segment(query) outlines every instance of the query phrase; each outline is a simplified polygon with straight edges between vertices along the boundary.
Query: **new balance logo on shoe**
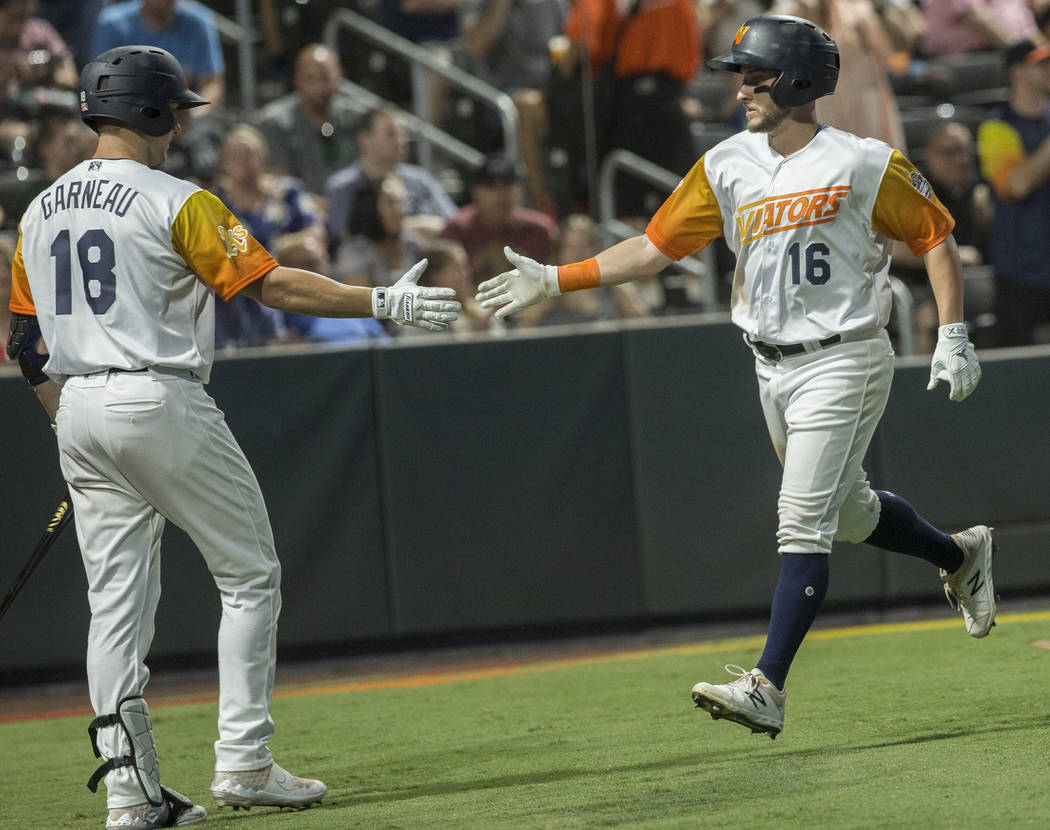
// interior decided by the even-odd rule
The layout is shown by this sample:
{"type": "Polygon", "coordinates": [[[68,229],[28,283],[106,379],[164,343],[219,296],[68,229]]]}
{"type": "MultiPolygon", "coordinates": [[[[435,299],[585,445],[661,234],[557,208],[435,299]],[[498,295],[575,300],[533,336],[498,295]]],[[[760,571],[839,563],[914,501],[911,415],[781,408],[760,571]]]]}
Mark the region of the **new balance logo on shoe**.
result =
{"type": "Polygon", "coordinates": [[[992,568],[996,548],[990,527],[979,525],[953,535],[952,538],[964,555],[964,561],[958,569],[950,574],[942,569],[941,573],[945,594],[950,605],[962,613],[966,629],[971,636],[978,638],[986,636],[995,623],[998,598],[995,592],[992,568]]]}
{"type": "Polygon", "coordinates": [[[715,720],[724,719],[750,728],[753,733],[764,733],[773,739],[783,729],[786,692],[777,689],[758,668],[749,672],[734,664],[729,664],[724,668],[738,679],[726,684],[697,683],[692,689],[692,699],[696,706],[708,712],[715,720]]]}

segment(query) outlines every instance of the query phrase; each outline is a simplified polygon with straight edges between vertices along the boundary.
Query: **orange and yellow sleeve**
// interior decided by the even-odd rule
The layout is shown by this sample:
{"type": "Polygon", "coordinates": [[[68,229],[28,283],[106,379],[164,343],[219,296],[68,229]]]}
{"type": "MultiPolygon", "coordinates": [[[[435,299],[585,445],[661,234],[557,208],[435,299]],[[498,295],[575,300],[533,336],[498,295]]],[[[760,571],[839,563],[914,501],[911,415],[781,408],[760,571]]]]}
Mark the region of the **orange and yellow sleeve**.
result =
{"type": "Polygon", "coordinates": [[[224,300],[228,300],[248,284],[262,277],[278,264],[220,200],[208,191],[200,190],[190,196],[179,212],[172,226],[172,246],[190,268],[224,300]]]}
{"type": "Polygon", "coordinates": [[[657,248],[672,259],[678,260],[701,249],[723,234],[723,227],[721,210],[706,174],[703,156],[691,170],[654,215],[646,228],[646,234],[657,248]]]}
{"type": "Polygon", "coordinates": [[[12,262],[12,285],[9,306],[10,311],[14,313],[36,316],[36,311],[24,265],[22,250],[22,243],[21,236],[19,236],[12,262]]]}
{"type": "Polygon", "coordinates": [[[881,181],[872,213],[872,224],[877,231],[893,239],[905,242],[914,255],[921,256],[946,239],[954,228],[955,220],[933,192],[931,185],[900,151],[894,150],[881,181]]]}
{"type": "Polygon", "coordinates": [[[990,120],[981,124],[978,131],[978,143],[980,159],[981,174],[992,186],[1003,201],[1012,201],[1009,185],[1009,179],[1013,171],[1024,162],[1027,156],[1020,136],[1014,127],[1001,120],[990,120]]]}

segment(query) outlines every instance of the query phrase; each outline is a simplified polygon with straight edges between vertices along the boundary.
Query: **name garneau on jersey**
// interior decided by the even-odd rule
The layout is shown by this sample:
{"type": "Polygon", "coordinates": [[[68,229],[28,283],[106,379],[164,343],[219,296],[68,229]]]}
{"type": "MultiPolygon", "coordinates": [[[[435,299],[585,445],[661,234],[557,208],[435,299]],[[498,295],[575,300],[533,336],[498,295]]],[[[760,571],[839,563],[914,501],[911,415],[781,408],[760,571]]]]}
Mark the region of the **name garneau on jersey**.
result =
{"type": "Polygon", "coordinates": [[[660,251],[677,260],[702,248],[721,235],[737,256],[731,303],[733,321],[754,338],[768,342],[789,343],[823,339],[833,334],[874,334],[888,322],[892,299],[888,277],[892,239],[902,240],[918,257],[946,239],[955,222],[933,193],[929,184],[900,152],[875,139],[862,139],[844,131],[822,126],[809,144],[787,158],[770,149],[766,135],[743,132],[715,146],[699,160],[651,220],[645,232],[660,251]]]}
{"type": "Polygon", "coordinates": [[[24,215],[12,268],[12,311],[37,316],[50,356],[44,371],[59,383],[71,375],[90,374],[104,369],[155,366],[190,369],[207,381],[214,354],[214,295],[227,300],[249,283],[269,272],[277,264],[218,198],[192,184],[128,159],[92,160],[77,165],[35,198],[24,215]]]}

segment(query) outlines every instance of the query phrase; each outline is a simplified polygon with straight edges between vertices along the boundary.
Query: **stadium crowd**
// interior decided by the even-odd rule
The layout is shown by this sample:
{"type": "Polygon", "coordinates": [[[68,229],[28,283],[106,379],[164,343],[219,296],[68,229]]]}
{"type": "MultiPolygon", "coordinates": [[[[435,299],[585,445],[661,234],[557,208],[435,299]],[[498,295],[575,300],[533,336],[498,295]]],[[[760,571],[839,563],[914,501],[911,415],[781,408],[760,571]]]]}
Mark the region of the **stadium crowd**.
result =
{"type": "MultiPolygon", "coordinates": [[[[234,1],[158,0],[0,0],[0,267],[6,272],[21,213],[34,195],[93,151],[95,135],[78,120],[77,79],[81,65],[109,47],[138,43],[165,47],[186,66],[189,82],[212,105],[178,112],[182,127],[163,169],[206,186],[221,197],[283,264],[307,264],[349,284],[384,285],[422,255],[432,260],[423,281],[455,287],[466,305],[455,332],[500,334],[506,326],[473,306],[473,286],[504,269],[503,244],[541,261],[578,261],[602,248],[597,170],[612,150],[628,150],[681,177],[709,146],[744,127],[731,73],[714,73],[703,65],[746,19],[764,12],[798,14],[824,26],[840,45],[842,64],[837,95],[817,102],[821,121],[900,148],[921,168],[957,220],[955,234],[964,258],[967,322],[978,347],[1050,343],[1050,0],[540,0],[260,0],[253,5],[254,72],[245,80],[238,56],[243,34],[234,1]],[[456,67],[508,94],[517,112],[516,153],[509,154],[498,111],[434,74],[415,102],[408,63],[344,28],[327,44],[324,28],[338,9],[347,7],[427,50],[440,65],[456,67]],[[424,136],[418,112],[457,144],[474,150],[474,163],[424,136]],[[247,80],[255,106],[243,106],[247,80]]],[[[674,266],[650,283],[557,299],[510,323],[519,327],[727,309],[734,261],[719,241],[697,271],[674,266]]],[[[409,331],[369,321],[316,321],[273,312],[242,296],[218,312],[219,348],[310,342],[350,342],[404,335],[409,331]]],[[[922,264],[899,245],[892,270],[912,300],[890,329],[918,352],[932,352],[936,322],[922,264]]],[[[611,186],[616,219],[634,228],[646,221],[668,192],[621,168],[611,186]]]]}

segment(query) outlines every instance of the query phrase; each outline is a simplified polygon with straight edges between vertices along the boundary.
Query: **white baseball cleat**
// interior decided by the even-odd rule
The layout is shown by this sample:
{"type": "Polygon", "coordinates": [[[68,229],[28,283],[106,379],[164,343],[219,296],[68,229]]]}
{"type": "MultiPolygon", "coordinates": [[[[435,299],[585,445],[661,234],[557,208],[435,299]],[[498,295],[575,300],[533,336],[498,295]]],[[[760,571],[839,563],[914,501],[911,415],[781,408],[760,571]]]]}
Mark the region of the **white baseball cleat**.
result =
{"type": "Polygon", "coordinates": [[[692,689],[692,698],[697,707],[709,712],[713,719],[725,719],[751,728],[753,733],[767,733],[772,740],[783,730],[786,692],[777,689],[757,667],[749,672],[736,665],[727,664],[725,670],[739,678],[729,683],[717,685],[699,681],[692,689]]]}
{"type": "Polygon", "coordinates": [[[231,806],[235,809],[249,809],[254,806],[273,806],[298,810],[320,802],[328,788],[319,780],[300,778],[292,775],[273,762],[269,767],[251,771],[217,771],[209,791],[219,807],[231,806]]]}
{"type": "Polygon", "coordinates": [[[952,608],[961,610],[968,633],[975,638],[984,638],[995,623],[998,598],[994,590],[992,567],[994,555],[997,549],[992,536],[992,528],[982,525],[978,525],[951,536],[964,554],[964,560],[959,569],[950,574],[941,568],[940,573],[947,599],[952,608]]]}
{"type": "Polygon", "coordinates": [[[204,822],[207,814],[203,806],[193,804],[190,800],[170,788],[163,788],[165,799],[163,804],[156,806],[146,803],[127,807],[110,809],[106,822],[106,828],[128,828],[132,830],[156,830],[156,828],[189,826],[204,822]]]}

